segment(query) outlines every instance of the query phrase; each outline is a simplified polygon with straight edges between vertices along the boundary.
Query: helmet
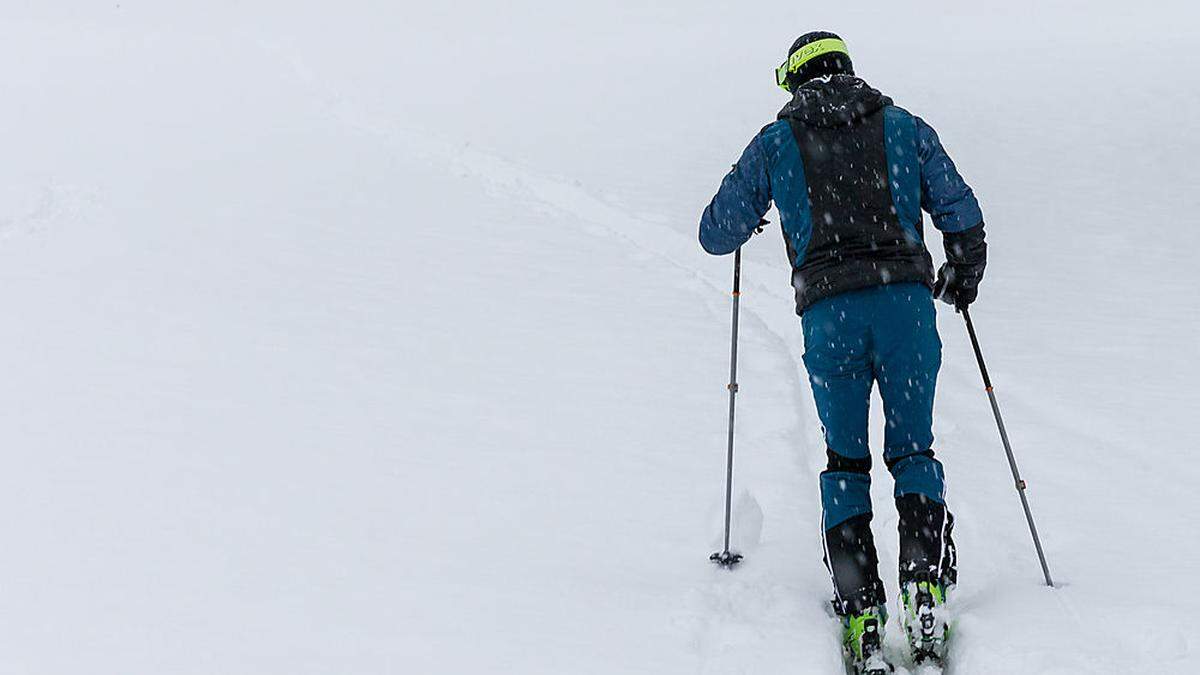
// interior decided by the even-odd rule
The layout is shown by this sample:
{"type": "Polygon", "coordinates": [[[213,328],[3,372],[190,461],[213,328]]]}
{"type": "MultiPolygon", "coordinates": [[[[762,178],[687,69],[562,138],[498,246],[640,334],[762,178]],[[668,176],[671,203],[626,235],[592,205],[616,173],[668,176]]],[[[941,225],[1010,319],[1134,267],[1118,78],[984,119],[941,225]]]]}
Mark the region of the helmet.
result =
{"type": "Polygon", "coordinates": [[[776,70],[776,81],[778,86],[791,93],[803,83],[818,77],[839,74],[854,75],[853,66],[845,42],[834,33],[823,31],[815,31],[806,34],[797,39],[790,48],[787,59],[776,70]]]}

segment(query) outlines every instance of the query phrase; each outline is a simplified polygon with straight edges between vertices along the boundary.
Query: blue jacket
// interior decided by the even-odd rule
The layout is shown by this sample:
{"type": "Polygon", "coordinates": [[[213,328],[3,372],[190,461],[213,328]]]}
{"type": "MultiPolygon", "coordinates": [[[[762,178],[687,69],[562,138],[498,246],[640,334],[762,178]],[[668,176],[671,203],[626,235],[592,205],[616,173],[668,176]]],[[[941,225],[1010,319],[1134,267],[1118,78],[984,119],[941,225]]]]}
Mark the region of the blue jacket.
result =
{"type": "Polygon", "coordinates": [[[892,282],[920,280],[932,285],[932,268],[923,242],[922,209],[931,215],[934,225],[944,233],[960,233],[982,225],[982,213],[974,195],[943,148],[935,131],[924,121],[901,108],[854,76],[836,76],[804,84],[774,122],[760,131],[748,145],[700,219],[699,240],[706,252],[722,256],[745,244],[774,200],[793,268],[798,311],[821,298],[862,287],[892,282]]]}

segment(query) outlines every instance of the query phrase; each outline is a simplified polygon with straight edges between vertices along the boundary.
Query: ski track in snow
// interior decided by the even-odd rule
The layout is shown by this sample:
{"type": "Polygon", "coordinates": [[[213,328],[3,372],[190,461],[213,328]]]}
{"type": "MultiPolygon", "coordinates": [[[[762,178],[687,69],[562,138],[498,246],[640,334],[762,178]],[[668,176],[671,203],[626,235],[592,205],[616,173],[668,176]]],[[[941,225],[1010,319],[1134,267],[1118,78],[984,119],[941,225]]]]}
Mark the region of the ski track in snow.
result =
{"type": "MultiPolygon", "coordinates": [[[[484,181],[496,196],[519,196],[534,208],[548,208],[573,226],[606,233],[632,249],[653,254],[650,263],[669,263],[675,275],[694,281],[692,288],[714,317],[714,327],[728,320],[728,292],[718,274],[701,270],[678,257],[678,252],[698,248],[698,244],[668,228],[616,208],[564,179],[546,176],[466,145],[434,140],[424,134],[415,134],[358,116],[353,104],[336,97],[338,115],[349,124],[371,133],[404,150],[415,150],[430,160],[451,158],[455,171],[484,181]]],[[[812,595],[754,572],[753,549],[747,561],[734,571],[716,570],[710,586],[696,589],[689,603],[692,609],[694,641],[703,673],[759,672],[745,667],[746,655],[739,646],[756,649],[774,633],[781,639],[789,640],[786,622],[771,632],[762,629],[770,620],[789,619],[772,610],[773,599],[784,593],[812,595]]],[[[771,431],[779,443],[790,448],[802,472],[800,485],[813,485],[824,466],[824,450],[807,382],[803,378],[802,351],[797,318],[790,313],[766,314],[753,303],[757,292],[776,297],[777,305],[791,303],[790,293],[781,295],[760,281],[747,285],[745,279],[764,269],[744,263],[743,282],[755,292],[742,294],[743,343],[754,330],[767,338],[773,352],[788,362],[787,370],[775,373],[789,384],[791,397],[785,409],[797,420],[791,427],[771,431]]],[[[894,530],[895,518],[886,499],[876,521],[884,577],[888,560],[894,559],[896,547],[886,533],[894,530]]],[[[902,632],[894,613],[889,623],[887,648],[901,675],[906,673],[902,632]]],[[[832,612],[823,614],[828,621],[825,654],[836,654],[839,649],[832,612]]],[[[736,500],[733,528],[736,536],[743,530],[740,515],[752,499],[744,490],[736,500]]],[[[737,469],[744,470],[747,440],[756,432],[743,426],[738,435],[741,463],[737,469]]],[[[812,493],[802,506],[814,521],[820,509],[812,493]]],[[[740,406],[756,405],[752,393],[742,390],[740,406]]],[[[877,501],[880,493],[890,493],[889,481],[873,491],[877,501]]],[[[806,608],[819,616],[823,603],[806,608]]],[[[935,671],[930,667],[911,671],[922,675],[935,671]]],[[[793,536],[815,528],[796,527],[793,536]]],[[[952,664],[944,670],[949,675],[956,672],[952,664]]],[[[716,547],[720,548],[720,531],[716,531],[716,547]]],[[[748,367],[743,353],[742,372],[748,367]]],[[[804,628],[795,625],[797,635],[804,628]]]]}

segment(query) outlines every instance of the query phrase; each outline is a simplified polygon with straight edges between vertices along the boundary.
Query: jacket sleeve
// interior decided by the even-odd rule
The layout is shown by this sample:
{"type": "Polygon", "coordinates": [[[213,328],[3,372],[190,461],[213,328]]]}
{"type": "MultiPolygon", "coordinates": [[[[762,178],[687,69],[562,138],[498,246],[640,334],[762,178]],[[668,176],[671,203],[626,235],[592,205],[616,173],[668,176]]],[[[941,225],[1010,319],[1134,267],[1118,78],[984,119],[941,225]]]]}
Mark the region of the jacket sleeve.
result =
{"type": "Polygon", "coordinates": [[[717,193],[702,215],[699,228],[699,240],[704,250],[711,254],[722,255],[733,252],[748,240],[769,208],[771,199],[767,160],[760,137],[756,136],[747,147],[740,158],[723,180],[717,193]]]}
{"type": "Polygon", "coordinates": [[[921,207],[931,215],[935,227],[944,233],[957,233],[966,231],[982,223],[983,217],[978,203],[971,188],[964,180],[943,148],[935,131],[918,116],[916,120],[918,135],[918,153],[920,162],[921,196],[921,207]]]}

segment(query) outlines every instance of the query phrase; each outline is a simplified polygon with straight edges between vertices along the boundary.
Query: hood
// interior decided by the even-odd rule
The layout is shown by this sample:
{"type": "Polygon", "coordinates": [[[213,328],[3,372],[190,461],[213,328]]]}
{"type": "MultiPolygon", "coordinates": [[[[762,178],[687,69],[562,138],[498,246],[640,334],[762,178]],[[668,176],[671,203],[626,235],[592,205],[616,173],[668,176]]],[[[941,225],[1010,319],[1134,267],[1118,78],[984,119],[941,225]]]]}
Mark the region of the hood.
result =
{"type": "Polygon", "coordinates": [[[808,126],[832,128],[852,125],[877,112],[884,107],[892,104],[892,100],[857,77],[848,75],[833,75],[812,80],[800,86],[789,103],[779,112],[778,119],[793,118],[808,126]]]}

